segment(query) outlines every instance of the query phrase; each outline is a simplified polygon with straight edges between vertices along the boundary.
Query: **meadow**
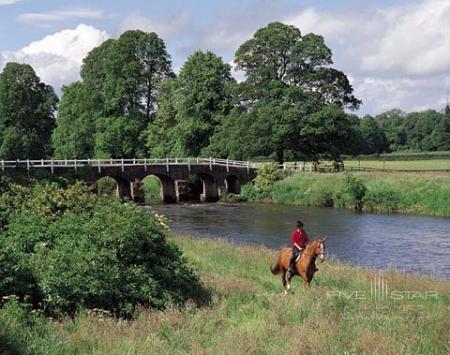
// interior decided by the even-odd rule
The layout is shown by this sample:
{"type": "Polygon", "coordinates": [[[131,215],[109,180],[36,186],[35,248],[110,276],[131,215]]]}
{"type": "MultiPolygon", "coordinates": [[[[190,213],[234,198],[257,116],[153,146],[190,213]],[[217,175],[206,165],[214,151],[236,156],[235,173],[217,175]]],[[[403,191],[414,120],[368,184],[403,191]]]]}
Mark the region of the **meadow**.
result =
{"type": "Polygon", "coordinates": [[[450,170],[450,159],[441,159],[419,160],[367,160],[345,160],[344,163],[346,169],[366,169],[389,170],[422,171],[443,170],[450,170]]]}
{"type": "Polygon", "coordinates": [[[170,239],[182,249],[188,262],[199,274],[203,283],[210,289],[212,297],[209,305],[198,307],[191,305],[180,307],[173,306],[164,311],[138,309],[134,320],[117,319],[99,311],[84,312],[73,319],[30,321],[30,315],[23,314],[12,306],[0,310],[1,338],[7,335],[15,338],[16,353],[27,354],[217,354],[278,354],[282,353],[313,354],[442,354],[450,352],[450,283],[403,274],[390,270],[381,273],[332,260],[328,260],[318,265],[319,270],[309,290],[304,289],[298,278],[293,279],[293,293],[283,296],[280,278],[271,274],[268,267],[275,262],[277,253],[261,247],[251,246],[236,247],[221,241],[205,239],[194,239],[178,236],[170,239]],[[374,297],[369,292],[380,275],[389,288],[389,297],[374,297]]]}

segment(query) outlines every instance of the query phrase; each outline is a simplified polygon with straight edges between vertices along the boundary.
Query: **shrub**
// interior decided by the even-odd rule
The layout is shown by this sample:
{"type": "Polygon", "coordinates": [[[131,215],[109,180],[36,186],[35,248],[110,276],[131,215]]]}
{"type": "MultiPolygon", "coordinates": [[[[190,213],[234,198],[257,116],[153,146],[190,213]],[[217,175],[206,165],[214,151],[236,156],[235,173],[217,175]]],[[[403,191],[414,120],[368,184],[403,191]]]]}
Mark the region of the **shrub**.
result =
{"type": "Polygon", "coordinates": [[[229,203],[238,202],[243,202],[247,201],[247,198],[239,194],[224,192],[221,196],[221,200],[224,202],[231,202],[229,203]]]}
{"type": "Polygon", "coordinates": [[[208,294],[202,287],[197,276],[186,264],[178,248],[165,240],[167,231],[162,221],[154,215],[140,209],[133,204],[123,204],[117,198],[106,197],[99,199],[89,193],[86,187],[80,184],[64,189],[46,184],[28,189],[29,194],[18,211],[8,214],[8,221],[0,240],[0,298],[14,294],[23,302],[27,302],[50,315],[74,314],[82,309],[104,309],[118,315],[131,316],[137,304],[161,309],[170,304],[181,304],[191,299],[198,303],[208,301],[208,294]]]}
{"type": "Polygon", "coordinates": [[[380,211],[391,212],[396,210],[399,206],[401,200],[401,196],[399,191],[393,189],[386,186],[382,186],[377,189],[374,185],[371,190],[368,191],[364,198],[364,202],[365,208],[371,211],[380,211]]]}
{"type": "Polygon", "coordinates": [[[352,175],[353,174],[345,173],[345,179],[344,192],[349,195],[356,209],[361,209],[362,207],[364,197],[367,191],[367,187],[362,181],[362,180],[352,175]]]}
{"type": "Polygon", "coordinates": [[[276,181],[281,180],[282,174],[276,165],[272,163],[267,163],[269,164],[264,164],[259,168],[257,172],[257,176],[254,180],[254,188],[257,193],[263,195],[265,198],[271,191],[273,186],[276,181]]]}
{"type": "Polygon", "coordinates": [[[241,193],[240,195],[247,201],[256,201],[257,199],[257,192],[256,192],[254,187],[253,184],[249,183],[242,186],[241,187],[241,193]]]}

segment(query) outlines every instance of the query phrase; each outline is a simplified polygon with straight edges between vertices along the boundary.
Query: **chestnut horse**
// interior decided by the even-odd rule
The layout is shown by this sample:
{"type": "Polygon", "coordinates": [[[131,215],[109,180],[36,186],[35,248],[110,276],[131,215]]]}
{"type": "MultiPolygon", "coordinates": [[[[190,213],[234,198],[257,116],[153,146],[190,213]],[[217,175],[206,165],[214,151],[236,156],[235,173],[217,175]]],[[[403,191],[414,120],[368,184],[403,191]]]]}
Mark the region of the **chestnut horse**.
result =
{"type": "MultiPolygon", "coordinates": [[[[315,261],[318,256],[322,263],[324,260],[325,246],[324,244],[325,238],[321,239],[317,239],[306,246],[301,255],[300,260],[298,260],[294,268],[296,272],[304,281],[305,287],[309,287],[310,283],[313,278],[314,274],[317,270],[315,265],[315,261]]],[[[271,269],[272,275],[281,274],[283,286],[285,290],[286,295],[291,288],[291,280],[295,273],[290,273],[286,281],[286,273],[289,268],[292,252],[292,248],[283,248],[278,259],[277,264],[271,269]]]]}

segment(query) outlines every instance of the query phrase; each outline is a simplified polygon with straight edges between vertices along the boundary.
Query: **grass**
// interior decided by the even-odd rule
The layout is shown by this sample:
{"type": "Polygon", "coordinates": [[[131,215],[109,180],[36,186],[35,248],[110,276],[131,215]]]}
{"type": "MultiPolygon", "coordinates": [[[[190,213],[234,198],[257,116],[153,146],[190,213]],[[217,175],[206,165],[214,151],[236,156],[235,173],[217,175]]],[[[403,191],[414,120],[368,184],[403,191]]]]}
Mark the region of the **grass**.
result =
{"type": "Polygon", "coordinates": [[[396,160],[398,161],[390,160],[347,160],[344,162],[345,168],[364,169],[396,170],[419,170],[423,171],[442,170],[450,170],[450,159],[435,159],[431,160],[396,160]]]}
{"type": "Polygon", "coordinates": [[[283,296],[280,278],[271,274],[268,267],[276,261],[276,253],[261,247],[235,247],[221,241],[174,236],[173,241],[181,247],[189,263],[194,266],[213,295],[211,305],[201,308],[190,306],[179,309],[174,307],[165,311],[141,309],[133,321],[120,320],[97,314],[80,315],[76,319],[47,323],[48,329],[40,333],[32,330],[23,334],[22,341],[28,345],[19,349],[21,353],[74,354],[284,354],[441,354],[450,353],[450,283],[387,271],[381,274],[391,290],[416,295],[405,299],[376,299],[367,296],[378,272],[334,261],[327,261],[319,266],[320,270],[308,291],[304,289],[298,278],[294,278],[292,295],[283,296]],[[362,292],[366,292],[366,298],[362,299],[362,292]]]}
{"type": "MultiPolygon", "coordinates": [[[[377,172],[378,173],[354,173],[368,187],[364,200],[364,210],[379,212],[396,212],[421,214],[450,217],[450,173],[426,173],[426,174],[377,172]]],[[[269,200],[276,203],[293,204],[308,206],[321,206],[330,205],[330,200],[334,207],[353,208],[353,204],[345,192],[345,176],[341,173],[335,174],[297,174],[275,183],[270,194],[269,200]]]]}

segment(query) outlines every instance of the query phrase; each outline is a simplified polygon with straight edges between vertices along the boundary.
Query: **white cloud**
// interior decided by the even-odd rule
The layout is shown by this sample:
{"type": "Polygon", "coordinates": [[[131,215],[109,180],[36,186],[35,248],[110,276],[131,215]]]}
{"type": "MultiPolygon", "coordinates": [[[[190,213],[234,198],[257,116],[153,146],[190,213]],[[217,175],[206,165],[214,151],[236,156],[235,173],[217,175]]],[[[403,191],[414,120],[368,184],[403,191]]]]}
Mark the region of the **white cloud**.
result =
{"type": "Polygon", "coordinates": [[[64,30],[45,37],[43,39],[31,43],[27,46],[16,52],[8,51],[0,52],[0,69],[9,61],[25,63],[32,65],[38,75],[45,82],[52,85],[58,89],[63,84],[77,80],[79,76],[80,67],[83,59],[89,51],[109,38],[108,34],[91,26],[81,24],[74,29],[64,30]]]}
{"type": "Polygon", "coordinates": [[[0,0],[0,6],[5,5],[9,5],[14,4],[23,0],[0,0]]]}
{"type": "Polygon", "coordinates": [[[59,24],[63,23],[69,20],[92,19],[102,19],[108,16],[104,11],[95,9],[85,8],[79,8],[77,9],[63,10],[46,12],[36,13],[27,13],[21,14],[17,17],[17,21],[21,23],[29,26],[40,27],[50,27],[59,24]]]}
{"type": "Polygon", "coordinates": [[[184,36],[192,33],[193,29],[192,26],[194,19],[190,13],[186,11],[182,11],[173,15],[168,18],[162,19],[149,18],[144,16],[139,12],[130,13],[120,24],[118,30],[119,34],[128,30],[133,30],[137,29],[149,32],[154,32],[166,40],[170,40],[180,36],[184,36]]]}
{"type": "Polygon", "coordinates": [[[362,112],[378,113],[386,109],[397,107],[408,110],[426,107],[440,109],[445,96],[450,95],[450,84],[445,81],[445,74],[450,72],[450,0],[423,0],[406,5],[387,8],[382,10],[374,8],[355,9],[338,12],[320,11],[314,8],[309,8],[292,17],[286,18],[284,22],[297,26],[305,33],[312,32],[323,35],[328,46],[333,50],[336,66],[351,77],[356,96],[363,100],[362,112]]]}

